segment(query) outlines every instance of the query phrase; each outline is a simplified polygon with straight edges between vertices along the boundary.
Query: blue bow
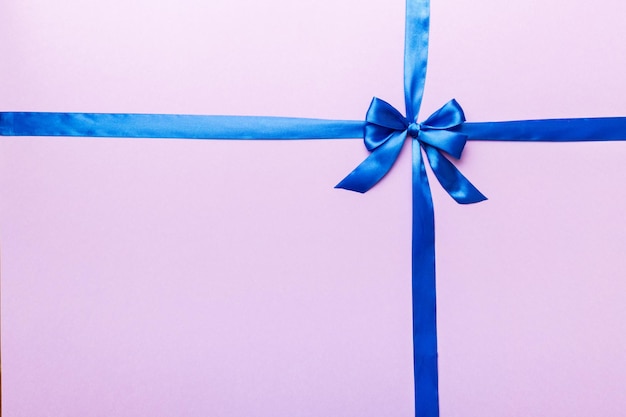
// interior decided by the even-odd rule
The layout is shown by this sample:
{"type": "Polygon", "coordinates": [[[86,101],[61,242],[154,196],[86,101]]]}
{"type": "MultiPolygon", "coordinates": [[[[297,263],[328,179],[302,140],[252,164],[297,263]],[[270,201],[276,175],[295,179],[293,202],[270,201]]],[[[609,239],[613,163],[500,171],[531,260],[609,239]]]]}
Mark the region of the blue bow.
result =
{"type": "Polygon", "coordinates": [[[374,97],[367,112],[364,138],[365,146],[371,153],[361,164],[339,183],[336,187],[363,193],[369,190],[387,174],[397,159],[407,136],[411,137],[419,143],[426,153],[430,166],[441,185],[456,202],[463,204],[474,203],[486,200],[485,196],[473,186],[441,152],[442,150],[455,158],[460,158],[468,137],[456,130],[465,120],[464,112],[454,98],[421,123],[411,122],[392,106],[383,100],[374,97]]]}

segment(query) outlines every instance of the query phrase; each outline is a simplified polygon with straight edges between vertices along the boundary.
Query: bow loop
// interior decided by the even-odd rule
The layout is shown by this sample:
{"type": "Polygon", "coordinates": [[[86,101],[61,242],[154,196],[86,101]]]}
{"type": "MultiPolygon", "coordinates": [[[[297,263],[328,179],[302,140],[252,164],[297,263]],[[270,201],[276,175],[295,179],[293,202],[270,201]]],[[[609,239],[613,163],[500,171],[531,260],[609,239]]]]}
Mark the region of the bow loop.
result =
{"type": "Polygon", "coordinates": [[[461,156],[467,140],[467,136],[459,133],[447,130],[427,130],[422,126],[419,136],[419,140],[421,143],[429,145],[437,149],[446,152],[458,160],[461,156]]]}
{"type": "Polygon", "coordinates": [[[450,129],[461,125],[466,119],[463,111],[458,102],[454,99],[452,99],[426,119],[421,125],[430,129],[450,129]]]}
{"type": "Polygon", "coordinates": [[[444,151],[458,159],[460,158],[468,136],[457,132],[453,129],[460,127],[465,120],[465,117],[462,109],[456,100],[452,99],[441,108],[434,113],[425,121],[420,124],[420,141],[440,150],[444,151]]]}
{"type": "Polygon", "coordinates": [[[364,139],[365,145],[368,151],[372,151],[387,141],[394,132],[405,130],[409,124],[408,120],[396,109],[384,100],[374,97],[367,112],[364,139]]]}

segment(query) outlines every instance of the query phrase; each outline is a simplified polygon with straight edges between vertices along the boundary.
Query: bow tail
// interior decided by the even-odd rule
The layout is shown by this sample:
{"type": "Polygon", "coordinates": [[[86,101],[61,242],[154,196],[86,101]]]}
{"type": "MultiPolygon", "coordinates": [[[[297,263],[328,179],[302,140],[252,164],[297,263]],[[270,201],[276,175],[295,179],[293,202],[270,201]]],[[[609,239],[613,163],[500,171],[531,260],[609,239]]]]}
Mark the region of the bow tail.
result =
{"type": "Polygon", "coordinates": [[[406,131],[402,132],[393,132],[387,141],[372,151],[370,155],[335,187],[363,193],[367,192],[387,174],[397,159],[407,135],[406,131]]]}
{"type": "Polygon", "coordinates": [[[461,204],[467,204],[476,203],[487,199],[443,154],[430,145],[424,144],[424,149],[428,158],[431,167],[436,177],[442,186],[455,201],[461,204]]]}
{"type": "Polygon", "coordinates": [[[412,175],[413,198],[412,219],[412,276],[413,330],[413,345],[415,393],[415,417],[439,417],[438,393],[436,303],[435,258],[435,232],[433,203],[420,145],[417,140],[413,140],[412,175]]]}

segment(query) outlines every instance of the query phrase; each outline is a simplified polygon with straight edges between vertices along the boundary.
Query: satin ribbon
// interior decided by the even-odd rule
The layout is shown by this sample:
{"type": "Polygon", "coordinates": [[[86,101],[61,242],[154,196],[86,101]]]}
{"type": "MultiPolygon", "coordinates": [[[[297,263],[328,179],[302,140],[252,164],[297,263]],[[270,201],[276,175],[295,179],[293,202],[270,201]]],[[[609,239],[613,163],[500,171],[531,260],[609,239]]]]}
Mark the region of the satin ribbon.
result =
{"type": "Polygon", "coordinates": [[[63,136],[253,140],[262,139],[330,139],[363,138],[370,155],[336,187],[362,192],[369,190],[392,168],[406,139],[412,140],[412,234],[412,279],[415,415],[419,417],[435,417],[439,416],[437,352],[435,263],[435,232],[433,202],[425,169],[424,153],[439,183],[459,203],[474,203],[486,199],[454,166],[444,153],[460,159],[466,140],[523,141],[547,141],[558,142],[626,140],[626,118],[563,119],[498,122],[467,123],[459,104],[452,100],[422,123],[415,122],[421,105],[427,66],[430,8],[430,0],[407,0],[404,67],[404,85],[406,117],[383,100],[374,98],[367,113],[366,121],[328,120],[293,118],[230,116],[203,116],[146,114],[0,112],[0,136],[63,136]]]}
{"type": "Polygon", "coordinates": [[[164,138],[249,140],[270,139],[337,139],[358,138],[363,137],[364,121],[331,120],[277,117],[183,115],[158,114],[127,114],[81,113],[19,112],[0,112],[0,136],[59,136],[84,137],[164,138]]]}

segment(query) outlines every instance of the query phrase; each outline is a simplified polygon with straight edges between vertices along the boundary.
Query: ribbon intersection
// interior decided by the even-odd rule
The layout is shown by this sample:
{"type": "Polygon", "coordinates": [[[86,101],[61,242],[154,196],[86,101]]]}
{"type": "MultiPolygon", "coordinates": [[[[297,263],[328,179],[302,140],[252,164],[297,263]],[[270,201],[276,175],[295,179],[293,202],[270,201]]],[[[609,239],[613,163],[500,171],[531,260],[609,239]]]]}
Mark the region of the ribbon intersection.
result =
{"type": "Polygon", "coordinates": [[[365,147],[372,153],[335,187],[365,193],[375,185],[389,172],[399,155],[405,140],[409,137],[418,142],[426,154],[432,170],[442,186],[455,201],[462,204],[475,203],[487,199],[445,156],[442,151],[457,159],[461,157],[468,136],[457,131],[465,121],[463,110],[456,100],[452,99],[429,117],[422,123],[412,122],[386,101],[374,97],[367,112],[364,139],[365,147]]]}

